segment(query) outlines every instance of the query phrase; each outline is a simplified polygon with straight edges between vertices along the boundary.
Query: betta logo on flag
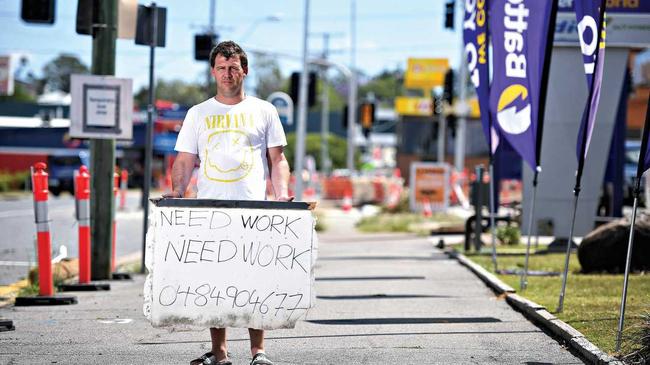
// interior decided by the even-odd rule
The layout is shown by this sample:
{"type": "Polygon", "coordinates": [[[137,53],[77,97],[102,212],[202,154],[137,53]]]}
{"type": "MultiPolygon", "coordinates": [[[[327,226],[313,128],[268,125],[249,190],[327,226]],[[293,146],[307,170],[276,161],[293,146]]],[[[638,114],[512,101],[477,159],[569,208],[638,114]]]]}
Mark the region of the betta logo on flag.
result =
{"type": "Polygon", "coordinates": [[[512,134],[520,134],[526,131],[530,126],[532,122],[531,115],[531,108],[528,90],[522,84],[514,84],[507,87],[500,95],[497,108],[497,119],[501,128],[506,132],[512,134]]]}
{"type": "MultiPolygon", "coordinates": [[[[503,23],[505,28],[503,45],[506,52],[505,63],[505,72],[507,77],[525,79],[527,75],[527,60],[524,52],[525,40],[523,33],[529,28],[526,19],[529,15],[529,10],[521,0],[510,0],[505,3],[503,23]]],[[[528,130],[532,122],[531,117],[531,108],[528,89],[523,85],[515,83],[510,85],[504,89],[499,98],[497,106],[497,120],[501,128],[506,132],[512,134],[520,134],[528,130]]]]}

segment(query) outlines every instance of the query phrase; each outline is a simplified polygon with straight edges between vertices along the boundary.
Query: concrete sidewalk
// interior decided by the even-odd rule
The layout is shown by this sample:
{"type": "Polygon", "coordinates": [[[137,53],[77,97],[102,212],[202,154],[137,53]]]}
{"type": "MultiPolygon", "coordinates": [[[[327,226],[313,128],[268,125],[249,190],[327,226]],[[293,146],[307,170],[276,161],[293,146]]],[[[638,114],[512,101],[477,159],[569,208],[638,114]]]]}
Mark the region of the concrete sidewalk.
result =
{"type": "MultiPolygon", "coordinates": [[[[368,364],[383,363],[406,364],[532,364],[536,363],[581,364],[580,360],[492,293],[485,285],[468,270],[436,249],[429,239],[407,235],[368,235],[354,233],[352,226],[356,212],[351,214],[328,216],[327,223],[332,234],[321,234],[316,284],[318,299],[315,308],[293,330],[275,330],[267,333],[267,351],[276,364],[368,364]]],[[[17,330],[0,333],[0,363],[99,363],[104,364],[185,363],[210,349],[208,331],[171,332],[151,327],[142,314],[142,298],[143,276],[136,276],[132,282],[111,282],[111,292],[77,293],[79,304],[59,307],[9,307],[0,309],[0,316],[13,320],[17,330]]],[[[234,364],[246,364],[250,361],[247,331],[242,328],[229,331],[229,349],[234,364]]]]}

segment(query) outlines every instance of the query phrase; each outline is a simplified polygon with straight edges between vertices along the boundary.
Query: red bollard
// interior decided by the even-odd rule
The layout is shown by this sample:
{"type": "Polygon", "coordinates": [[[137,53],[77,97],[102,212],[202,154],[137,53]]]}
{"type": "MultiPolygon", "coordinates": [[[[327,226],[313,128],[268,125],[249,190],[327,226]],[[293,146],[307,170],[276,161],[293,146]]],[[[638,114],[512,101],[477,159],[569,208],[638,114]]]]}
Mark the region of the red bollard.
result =
{"type": "Polygon", "coordinates": [[[126,196],[128,185],[128,172],[125,168],[121,170],[120,179],[120,198],[119,207],[120,211],[125,209],[126,201],[126,196]]]}
{"type": "Polygon", "coordinates": [[[64,291],[91,291],[110,290],[110,285],[105,283],[91,283],[91,244],[90,221],[90,176],[87,167],[83,165],[75,173],[74,183],[75,191],[75,198],[76,218],[78,222],[79,244],[79,284],[65,284],[59,285],[59,290],[64,291]]]}
{"type": "Polygon", "coordinates": [[[39,162],[34,165],[31,170],[34,199],[35,221],[37,228],[38,256],[38,261],[39,295],[44,296],[53,296],[53,286],[51,255],[51,241],[47,202],[48,200],[48,174],[45,170],[47,166],[44,162],[39,162]]]}
{"type": "Polygon", "coordinates": [[[34,199],[35,221],[37,229],[37,242],[39,293],[39,296],[32,296],[16,297],[14,305],[19,306],[54,305],[77,304],[77,299],[73,296],[54,296],[51,255],[51,241],[48,211],[48,174],[45,170],[47,166],[44,162],[37,162],[31,169],[32,183],[34,199]]]}
{"type": "Polygon", "coordinates": [[[90,282],[91,276],[91,246],[90,223],[90,176],[87,167],[82,165],[79,170],[75,174],[75,187],[76,211],[76,215],[78,223],[79,245],[79,284],[86,284],[90,282]]]}
{"type": "MultiPolygon", "coordinates": [[[[115,272],[116,262],[116,215],[115,210],[113,210],[112,235],[112,253],[111,268],[111,272],[115,272]]],[[[114,172],[114,184],[113,189],[114,195],[114,199],[117,198],[118,193],[119,189],[120,175],[116,172],[114,172]]]]}

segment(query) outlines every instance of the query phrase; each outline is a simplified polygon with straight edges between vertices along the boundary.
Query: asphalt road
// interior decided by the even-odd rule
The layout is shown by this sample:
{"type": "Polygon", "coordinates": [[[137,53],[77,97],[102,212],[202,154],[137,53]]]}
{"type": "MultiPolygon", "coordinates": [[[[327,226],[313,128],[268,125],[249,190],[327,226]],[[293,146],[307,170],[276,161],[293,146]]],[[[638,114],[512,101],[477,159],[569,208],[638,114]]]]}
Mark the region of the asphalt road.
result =
{"type": "MultiPolygon", "coordinates": [[[[346,234],[336,235],[322,234],[316,266],[316,305],[295,328],[267,332],[266,350],[277,364],[583,364],[581,360],[514,310],[502,299],[497,297],[471,272],[433,247],[431,239],[411,236],[346,234]]],[[[111,292],[77,293],[79,304],[70,306],[0,308],[0,317],[12,319],[17,330],[0,334],[0,363],[99,363],[104,364],[185,363],[209,350],[209,335],[207,331],[171,330],[152,327],[142,314],[143,276],[138,275],[132,282],[111,282],[111,292]]],[[[248,335],[245,329],[233,329],[228,332],[230,353],[234,364],[246,364],[250,361],[248,335]]],[[[347,222],[343,220],[331,225],[333,231],[340,230],[347,222]]]]}
{"type": "MultiPolygon", "coordinates": [[[[8,285],[26,276],[30,268],[36,261],[36,227],[34,223],[34,215],[33,200],[30,194],[10,200],[0,198],[0,285],[8,285]]],[[[72,196],[63,192],[59,197],[50,196],[48,203],[52,244],[52,257],[56,257],[62,245],[67,248],[67,257],[77,258],[78,250],[78,228],[74,215],[74,200],[72,196]]],[[[128,191],[125,210],[117,210],[116,218],[117,222],[116,253],[118,257],[136,252],[140,252],[142,248],[142,235],[143,211],[139,208],[141,194],[137,191],[128,191]]]]}

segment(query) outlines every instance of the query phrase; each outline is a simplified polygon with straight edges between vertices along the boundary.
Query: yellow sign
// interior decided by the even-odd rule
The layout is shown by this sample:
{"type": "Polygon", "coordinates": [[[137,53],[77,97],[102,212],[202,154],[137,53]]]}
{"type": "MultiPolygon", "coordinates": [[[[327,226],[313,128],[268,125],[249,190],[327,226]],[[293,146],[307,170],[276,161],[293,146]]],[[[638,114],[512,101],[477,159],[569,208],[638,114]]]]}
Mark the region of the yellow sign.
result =
{"type": "Polygon", "coordinates": [[[410,97],[398,96],[395,100],[395,109],[398,115],[421,116],[432,116],[433,102],[431,98],[421,97],[410,97]]]}
{"type": "Polygon", "coordinates": [[[448,59],[440,58],[409,58],[407,69],[405,76],[405,88],[427,88],[429,89],[438,86],[442,86],[444,82],[444,78],[445,74],[449,68],[449,63],[448,59]]]}

